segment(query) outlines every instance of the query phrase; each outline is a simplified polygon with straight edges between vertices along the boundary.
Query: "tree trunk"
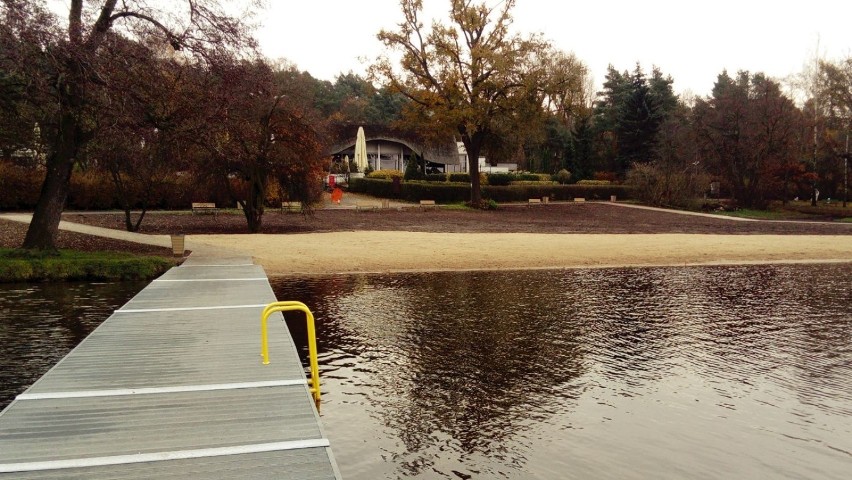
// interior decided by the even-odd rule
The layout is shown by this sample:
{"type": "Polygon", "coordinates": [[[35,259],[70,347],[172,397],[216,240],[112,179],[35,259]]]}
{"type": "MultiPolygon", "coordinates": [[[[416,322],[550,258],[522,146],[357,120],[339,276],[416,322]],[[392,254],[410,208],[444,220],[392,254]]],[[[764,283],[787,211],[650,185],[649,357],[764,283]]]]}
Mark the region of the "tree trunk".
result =
{"type": "Polygon", "coordinates": [[[262,228],[262,217],[264,212],[265,184],[265,175],[259,175],[249,181],[250,185],[248,194],[244,208],[244,212],[250,233],[259,233],[262,228]]]}
{"type": "Polygon", "coordinates": [[[40,196],[25,238],[22,248],[27,249],[50,251],[56,250],[56,244],[61,216],[70,187],[70,179],[73,165],[73,161],[61,158],[54,154],[48,161],[47,174],[41,190],[40,196]]]}
{"type": "Polygon", "coordinates": [[[481,207],[482,202],[480,181],[478,160],[484,136],[480,131],[471,136],[462,131],[462,141],[465,147],[467,153],[469,166],[468,171],[470,176],[471,186],[471,192],[470,203],[473,207],[477,208],[481,207]]]}
{"type": "Polygon", "coordinates": [[[69,74],[63,82],[60,78],[57,87],[59,95],[58,130],[52,150],[47,159],[46,176],[22,248],[47,251],[55,251],[61,217],[70,188],[70,180],[78,151],[88,138],[82,134],[80,112],[84,96],[81,77],[82,66],[74,60],[69,60],[67,67],[69,74]]]}

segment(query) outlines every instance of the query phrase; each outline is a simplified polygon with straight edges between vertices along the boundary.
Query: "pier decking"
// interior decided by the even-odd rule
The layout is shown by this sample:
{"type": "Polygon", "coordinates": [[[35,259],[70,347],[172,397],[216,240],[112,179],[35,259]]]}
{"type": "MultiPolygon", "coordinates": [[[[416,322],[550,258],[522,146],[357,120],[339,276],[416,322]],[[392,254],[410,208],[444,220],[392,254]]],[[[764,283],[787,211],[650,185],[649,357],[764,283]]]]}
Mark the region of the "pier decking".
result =
{"type": "Polygon", "coordinates": [[[0,479],[173,478],[277,478],[310,479],[341,478],[324,434],[295,347],[283,321],[270,322],[271,365],[261,365],[259,313],[275,298],[264,271],[247,257],[206,257],[193,255],[183,264],[157,279],[111,316],[65,358],[0,413],[0,479]]]}

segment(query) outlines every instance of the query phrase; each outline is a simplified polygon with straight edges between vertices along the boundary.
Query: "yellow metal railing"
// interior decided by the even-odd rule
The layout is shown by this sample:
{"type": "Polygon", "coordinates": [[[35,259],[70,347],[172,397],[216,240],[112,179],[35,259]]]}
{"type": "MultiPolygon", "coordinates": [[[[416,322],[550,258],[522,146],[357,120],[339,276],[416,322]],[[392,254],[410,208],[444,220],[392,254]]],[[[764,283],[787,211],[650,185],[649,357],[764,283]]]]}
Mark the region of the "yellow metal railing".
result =
{"type": "Polygon", "coordinates": [[[272,303],[266,306],[263,311],[261,317],[261,354],[264,365],[269,364],[268,332],[267,325],[267,319],[272,313],[290,311],[301,311],[306,313],[309,356],[311,377],[309,380],[309,387],[318,409],[320,402],[320,388],[315,326],[314,318],[312,313],[304,303],[296,301],[283,301],[272,303]]]}

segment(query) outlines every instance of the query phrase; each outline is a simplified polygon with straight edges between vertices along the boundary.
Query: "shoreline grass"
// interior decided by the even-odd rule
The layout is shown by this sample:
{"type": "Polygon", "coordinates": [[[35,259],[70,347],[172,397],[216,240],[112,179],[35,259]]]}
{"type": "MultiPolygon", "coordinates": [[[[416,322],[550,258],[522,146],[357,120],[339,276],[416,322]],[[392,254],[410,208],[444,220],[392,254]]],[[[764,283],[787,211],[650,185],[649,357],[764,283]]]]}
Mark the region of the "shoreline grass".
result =
{"type": "Polygon", "coordinates": [[[46,253],[15,249],[0,248],[0,283],[27,282],[53,282],[86,280],[93,281],[148,280],[156,277],[175,265],[175,260],[166,257],[139,255],[117,252],[88,252],[69,250],[60,250],[54,253],[46,253]]]}

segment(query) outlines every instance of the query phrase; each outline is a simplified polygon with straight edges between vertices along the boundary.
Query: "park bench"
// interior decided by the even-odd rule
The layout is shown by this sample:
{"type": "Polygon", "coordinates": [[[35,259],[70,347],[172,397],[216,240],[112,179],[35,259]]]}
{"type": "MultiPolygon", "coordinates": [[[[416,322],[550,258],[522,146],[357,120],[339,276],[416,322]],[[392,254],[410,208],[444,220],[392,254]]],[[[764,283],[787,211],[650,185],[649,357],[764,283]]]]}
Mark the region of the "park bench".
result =
{"type": "Polygon", "coordinates": [[[585,198],[581,197],[576,197],[572,200],[575,202],[585,202],[585,198]]]}
{"type": "Polygon", "coordinates": [[[281,206],[281,213],[298,213],[302,212],[303,207],[301,202],[282,201],[281,206]]]}
{"type": "Polygon", "coordinates": [[[421,209],[433,209],[437,207],[437,206],[434,200],[420,200],[419,205],[421,209]]]}
{"type": "Polygon", "coordinates": [[[358,202],[356,202],[356,211],[360,211],[375,210],[379,208],[379,205],[374,203],[358,202]]]}
{"type": "Polygon", "coordinates": [[[215,203],[197,202],[193,202],[191,205],[193,215],[194,214],[218,214],[218,209],[215,203]]]}
{"type": "Polygon", "coordinates": [[[527,206],[530,207],[534,205],[538,205],[542,204],[542,200],[539,198],[530,198],[529,197],[527,206]]]}

